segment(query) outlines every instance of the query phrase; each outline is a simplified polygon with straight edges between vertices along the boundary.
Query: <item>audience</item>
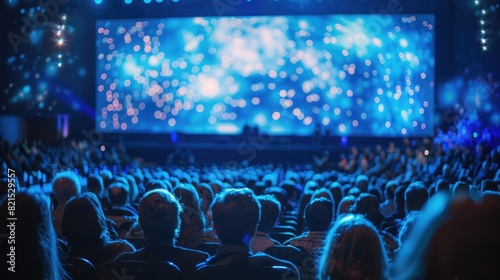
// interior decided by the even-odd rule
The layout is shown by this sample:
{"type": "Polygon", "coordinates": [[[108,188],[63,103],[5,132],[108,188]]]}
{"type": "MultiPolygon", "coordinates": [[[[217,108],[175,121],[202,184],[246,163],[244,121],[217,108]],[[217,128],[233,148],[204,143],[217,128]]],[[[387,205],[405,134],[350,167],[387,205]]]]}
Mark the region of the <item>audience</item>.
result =
{"type": "MultiPolygon", "coordinates": [[[[478,145],[478,150],[434,144],[430,139],[405,141],[401,148],[391,144],[386,150],[380,145],[374,149],[353,147],[338,170],[316,170],[313,165],[284,163],[272,164],[243,164],[223,165],[192,162],[184,165],[149,166],[130,161],[123,148],[100,150],[85,142],[68,141],[60,148],[46,147],[38,141],[31,147],[25,142],[17,142],[12,148],[4,142],[0,148],[1,176],[6,177],[7,167],[34,173],[39,170],[52,177],[52,224],[58,236],[68,242],[68,257],[85,257],[97,267],[101,278],[108,277],[113,259],[124,253],[117,261],[128,259],[140,259],[144,260],[167,259],[180,266],[184,276],[190,278],[195,270],[195,265],[205,260],[208,254],[192,250],[206,242],[220,242],[220,251],[208,261],[219,264],[233,261],[241,266],[274,264],[282,262],[259,252],[280,243],[270,238],[270,233],[279,232],[290,230],[300,236],[289,240],[284,244],[295,245],[310,253],[332,261],[324,264],[318,275],[344,275],[346,279],[363,271],[372,271],[371,279],[383,279],[387,277],[387,261],[392,265],[394,253],[398,252],[398,259],[410,258],[411,252],[418,257],[426,254],[406,273],[401,272],[403,261],[396,262],[393,277],[402,279],[433,278],[438,266],[443,272],[436,273],[440,279],[452,279],[453,271],[467,279],[479,265],[474,260],[495,258],[494,254],[487,250],[469,250],[466,242],[458,242],[460,234],[443,242],[441,232],[448,232],[448,222],[444,222],[425,208],[433,199],[448,195],[453,198],[452,202],[433,203],[434,207],[448,209],[467,201],[482,207],[487,200],[488,208],[498,202],[500,175],[500,150],[478,145]],[[339,236],[358,225],[341,226],[342,217],[351,217],[367,234],[375,229],[383,253],[388,252],[388,256],[378,258],[379,264],[364,262],[364,256],[355,255],[357,251],[331,247],[334,242],[326,238],[326,247],[321,245],[335,215],[339,216],[331,229],[340,233],[329,239],[342,240],[339,236]],[[174,227],[175,219],[157,221],[157,215],[149,216],[154,204],[176,212],[179,227],[174,227]],[[126,235],[130,237],[145,239],[146,247],[135,254],[132,246],[119,238],[126,235]],[[455,255],[437,260],[441,253],[435,239],[457,248],[455,255]],[[257,199],[260,217],[253,227],[253,219],[241,219],[253,213],[255,196],[261,194],[257,199]],[[34,151],[42,161],[32,161],[26,151],[34,151]],[[356,271],[354,263],[347,263],[351,256],[364,268],[356,271]],[[154,233],[159,228],[170,233],[157,238],[154,233]],[[431,225],[428,232],[422,233],[424,221],[431,225]],[[330,205],[329,210],[317,211],[327,201],[330,205]],[[251,193],[249,200],[244,199],[240,192],[251,193]],[[111,216],[116,222],[104,218],[103,213],[111,216]],[[460,257],[460,253],[467,253],[470,259],[460,257]],[[325,248],[329,253],[321,253],[317,248],[325,248]],[[333,251],[344,250],[333,258],[333,251]],[[332,269],[323,270],[328,263],[332,269]],[[169,225],[162,228],[162,221],[169,225]],[[444,266],[444,259],[450,265],[444,266]],[[420,267],[422,272],[414,273],[420,267]],[[339,260],[338,255],[346,256],[339,260]]],[[[442,211],[448,220],[464,225],[473,213],[489,214],[467,206],[455,214],[452,210],[442,211]]],[[[484,230],[489,227],[479,223],[474,227],[456,230],[472,239],[489,236],[484,230]]],[[[486,261],[481,279],[498,278],[486,261]]],[[[9,184],[7,179],[1,179],[2,194],[4,198],[9,184]]],[[[64,279],[66,274],[57,272],[59,276],[47,277],[51,279],[64,279]]],[[[20,174],[21,187],[30,187],[24,181],[20,174]]],[[[485,238],[494,250],[496,242],[485,238]]],[[[59,272],[60,264],[51,261],[59,272]]],[[[19,196],[23,196],[20,188],[16,188],[19,196]]],[[[496,219],[490,219],[494,228],[496,219]]],[[[348,246],[357,246],[357,241],[348,246]]]]}

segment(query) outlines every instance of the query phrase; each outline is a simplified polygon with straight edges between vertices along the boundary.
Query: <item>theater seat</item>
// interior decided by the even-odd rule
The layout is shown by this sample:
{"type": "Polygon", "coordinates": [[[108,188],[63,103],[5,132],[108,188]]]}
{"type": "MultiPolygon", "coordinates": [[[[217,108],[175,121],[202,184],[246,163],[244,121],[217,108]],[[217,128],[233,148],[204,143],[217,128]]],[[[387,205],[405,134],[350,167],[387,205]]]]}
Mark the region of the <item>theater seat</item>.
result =
{"type": "Polygon", "coordinates": [[[171,262],[142,261],[124,261],[115,265],[111,271],[111,279],[115,279],[118,280],[123,279],[146,280],[181,280],[181,271],[176,265],[171,262]]]}
{"type": "Polygon", "coordinates": [[[270,280],[296,280],[298,278],[291,269],[282,266],[262,267],[253,267],[246,269],[237,268],[237,269],[230,266],[214,265],[208,265],[198,269],[195,273],[194,279],[199,280],[270,280]]]}
{"type": "Polygon", "coordinates": [[[265,253],[279,259],[285,260],[295,264],[299,271],[302,279],[314,279],[316,271],[316,265],[313,257],[307,253],[293,246],[278,245],[274,245],[266,249],[264,252],[265,253]]]}

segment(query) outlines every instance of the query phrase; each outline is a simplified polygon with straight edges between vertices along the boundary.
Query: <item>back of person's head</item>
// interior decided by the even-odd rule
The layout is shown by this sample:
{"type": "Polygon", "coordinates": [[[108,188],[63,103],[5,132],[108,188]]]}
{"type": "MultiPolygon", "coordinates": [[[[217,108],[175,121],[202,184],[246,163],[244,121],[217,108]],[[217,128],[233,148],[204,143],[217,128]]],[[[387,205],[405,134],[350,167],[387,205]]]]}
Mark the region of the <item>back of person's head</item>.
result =
{"type": "Polygon", "coordinates": [[[190,248],[193,246],[192,241],[193,243],[192,237],[196,231],[200,231],[205,229],[206,224],[205,217],[202,211],[201,206],[201,201],[197,191],[192,185],[187,184],[183,184],[174,188],[174,194],[177,198],[182,207],[180,235],[178,239],[178,244],[181,246],[190,248]]]}
{"type": "Polygon", "coordinates": [[[337,217],[343,214],[345,214],[350,213],[351,209],[351,208],[355,203],[357,198],[351,195],[347,195],[349,196],[345,196],[340,202],[338,206],[337,213],[337,217]]]}
{"type": "Polygon", "coordinates": [[[111,171],[106,169],[104,169],[99,171],[99,175],[102,177],[105,190],[106,189],[108,189],[110,185],[111,184],[113,179],[113,175],[111,171]]]}
{"type": "Polygon", "coordinates": [[[65,207],[61,225],[61,231],[71,247],[97,246],[101,246],[109,241],[109,232],[106,223],[106,218],[102,210],[101,204],[95,194],[88,192],[73,198],[67,202],[65,207]]]}
{"type": "Polygon", "coordinates": [[[449,193],[450,191],[450,186],[449,182],[445,179],[439,179],[436,183],[435,187],[435,191],[436,193],[441,191],[449,193]]]}
{"type": "Polygon", "coordinates": [[[170,192],[174,191],[173,190],[172,186],[170,182],[170,181],[158,179],[153,179],[149,181],[148,181],[145,186],[145,191],[148,192],[157,189],[164,189],[170,192]]]}
{"type": "Polygon", "coordinates": [[[325,188],[320,188],[315,191],[314,192],[311,198],[311,200],[315,199],[316,198],[321,198],[321,197],[329,199],[331,201],[333,201],[333,196],[329,189],[325,188]]]}
{"type": "Polygon", "coordinates": [[[470,194],[470,186],[467,182],[461,181],[457,181],[453,186],[453,196],[469,196],[470,194]]]}
{"type": "Polygon", "coordinates": [[[392,201],[394,200],[395,192],[399,184],[398,181],[394,180],[391,180],[386,183],[384,191],[385,199],[388,200],[392,201]]]}
{"type": "Polygon", "coordinates": [[[127,180],[129,187],[129,202],[136,202],[137,199],[139,195],[139,190],[135,180],[133,176],[131,175],[126,175],[125,178],[127,180]]]}
{"type": "Polygon", "coordinates": [[[15,272],[7,271],[3,271],[2,276],[12,272],[13,277],[9,279],[66,279],[65,273],[59,260],[56,234],[52,225],[51,214],[47,200],[41,194],[30,192],[18,192],[15,197],[15,217],[18,219],[14,221],[9,221],[12,204],[12,200],[5,199],[2,203],[0,216],[2,220],[7,222],[0,228],[0,249],[6,256],[1,267],[7,270],[8,267],[12,267],[15,272]],[[14,239],[7,238],[14,236],[14,239]],[[15,250],[12,251],[13,246],[15,250]]]}
{"type": "Polygon", "coordinates": [[[279,216],[281,212],[281,205],[279,201],[275,197],[271,195],[261,195],[257,197],[257,201],[258,200],[261,206],[261,216],[258,227],[258,230],[265,233],[269,233],[277,223],[279,216]]]}
{"type": "Polygon", "coordinates": [[[297,186],[297,183],[291,180],[285,180],[281,182],[279,186],[287,192],[287,197],[292,200],[297,200],[297,196],[299,192],[299,190],[297,186]]]}
{"type": "Polygon", "coordinates": [[[397,212],[400,213],[404,214],[406,210],[405,209],[405,192],[407,187],[405,185],[401,185],[397,187],[394,194],[395,194],[395,198],[394,202],[396,209],[397,212]]]}
{"type": "Polygon", "coordinates": [[[121,181],[115,181],[109,186],[108,193],[109,202],[114,206],[124,206],[128,204],[129,202],[129,186],[121,181]]]}
{"type": "Polygon", "coordinates": [[[486,191],[499,191],[499,188],[497,183],[490,179],[486,179],[481,182],[481,193],[485,192],[486,191]]]}
{"type": "Polygon", "coordinates": [[[342,192],[342,187],[340,183],[336,182],[332,182],[329,187],[329,189],[333,197],[335,205],[337,205],[339,204],[343,197],[342,192]]]}
{"type": "Polygon", "coordinates": [[[57,200],[62,206],[72,197],[80,195],[81,189],[80,183],[77,177],[74,173],[69,171],[65,171],[57,174],[53,180],[52,189],[53,193],[57,200]]]}
{"type": "Polygon", "coordinates": [[[219,240],[224,244],[236,244],[248,246],[252,239],[257,228],[260,217],[261,208],[256,196],[250,189],[229,189],[216,196],[213,204],[212,204],[213,226],[219,240]]]}
{"type": "Polygon", "coordinates": [[[347,214],[337,219],[334,226],[329,232],[325,241],[325,250],[320,259],[319,264],[319,279],[344,279],[348,280],[369,279],[387,279],[388,262],[386,252],[380,236],[372,224],[360,215],[347,214]]]}
{"type": "Polygon", "coordinates": [[[307,226],[310,231],[324,231],[328,230],[332,222],[333,218],[333,212],[334,206],[331,200],[323,197],[312,199],[310,203],[306,207],[304,213],[304,218],[307,226]]]}
{"type": "Polygon", "coordinates": [[[283,189],[279,187],[269,187],[264,190],[263,194],[267,194],[272,195],[280,202],[282,212],[285,210],[288,203],[288,193],[283,189]]]}
{"type": "Polygon", "coordinates": [[[378,199],[372,194],[363,193],[357,198],[353,207],[355,213],[363,215],[371,222],[377,227],[384,221],[384,217],[380,211],[380,204],[378,199]]]}
{"type": "Polygon", "coordinates": [[[102,177],[96,174],[92,174],[88,176],[87,181],[87,189],[88,191],[93,193],[98,197],[102,197],[103,189],[104,191],[104,186],[102,177]]]}
{"type": "Polygon", "coordinates": [[[362,192],[367,192],[368,190],[369,180],[367,176],[365,175],[358,175],[356,178],[355,187],[359,188],[361,191],[362,192]]]}
{"type": "Polygon", "coordinates": [[[368,193],[375,196],[379,202],[382,202],[382,192],[378,186],[373,186],[371,187],[370,187],[367,193],[368,193]]]}
{"type": "Polygon", "coordinates": [[[347,193],[348,196],[353,196],[357,198],[362,193],[361,189],[360,189],[356,187],[350,187],[347,193]]]}
{"type": "Polygon", "coordinates": [[[201,200],[201,206],[204,213],[207,214],[214,199],[214,194],[212,188],[206,183],[200,183],[196,188],[197,191],[201,200]]]}
{"type": "Polygon", "coordinates": [[[320,186],[317,182],[313,180],[308,180],[310,181],[307,181],[304,187],[305,190],[309,190],[315,192],[313,191],[317,190],[320,186]]]}
{"type": "Polygon", "coordinates": [[[411,183],[405,191],[405,205],[406,213],[413,211],[417,211],[421,209],[429,199],[429,194],[423,183],[417,181],[412,183],[411,183]]]}
{"type": "Polygon", "coordinates": [[[146,193],[141,200],[138,208],[139,216],[139,223],[143,231],[145,240],[150,244],[173,244],[175,238],[177,237],[180,226],[180,219],[181,207],[178,201],[173,194],[164,189],[155,189],[146,193]]]}
{"type": "Polygon", "coordinates": [[[412,230],[407,240],[403,243],[395,263],[395,279],[500,279],[500,268],[497,263],[500,258],[500,214],[500,205],[498,197],[490,196],[484,197],[475,203],[470,197],[462,196],[451,199],[449,195],[442,193],[437,193],[430,200],[412,230]]]}

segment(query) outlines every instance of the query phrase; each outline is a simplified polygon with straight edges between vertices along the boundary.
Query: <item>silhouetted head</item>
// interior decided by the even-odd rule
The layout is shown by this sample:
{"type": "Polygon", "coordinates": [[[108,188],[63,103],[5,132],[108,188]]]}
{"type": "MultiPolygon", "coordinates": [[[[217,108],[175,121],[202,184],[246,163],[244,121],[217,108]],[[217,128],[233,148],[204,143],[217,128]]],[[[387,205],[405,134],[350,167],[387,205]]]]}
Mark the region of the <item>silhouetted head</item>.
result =
{"type": "Polygon", "coordinates": [[[91,246],[104,246],[109,240],[109,234],[106,223],[106,218],[102,210],[101,205],[97,197],[92,193],[87,192],[68,201],[65,206],[61,226],[62,235],[66,238],[70,246],[80,247],[91,246]]]}
{"type": "Polygon", "coordinates": [[[304,218],[307,226],[310,231],[324,231],[328,230],[332,222],[334,205],[330,199],[323,197],[312,199],[310,203],[306,207],[304,213],[304,218]]]}
{"type": "Polygon", "coordinates": [[[261,207],[254,193],[248,189],[229,189],[216,196],[212,207],[213,223],[213,227],[219,240],[224,244],[237,244],[249,246],[257,228],[260,217],[261,207]]]}
{"type": "Polygon", "coordinates": [[[164,189],[155,189],[145,194],[143,198],[141,199],[138,210],[139,214],[139,223],[143,231],[145,240],[150,244],[173,244],[174,240],[177,236],[180,228],[180,220],[181,206],[174,195],[164,189]]]}
{"type": "Polygon", "coordinates": [[[6,220],[11,217],[9,208],[13,206],[6,198],[2,203],[0,217],[5,225],[0,228],[0,247],[5,255],[2,257],[8,266],[4,265],[0,266],[6,269],[13,266],[7,262],[14,259],[13,264],[15,272],[3,271],[2,275],[7,276],[9,272],[13,275],[11,279],[65,279],[65,273],[59,260],[58,249],[54,227],[52,225],[51,213],[46,199],[40,194],[28,192],[18,192],[15,198],[15,216],[18,220],[12,221],[6,220]],[[13,257],[5,256],[11,252],[11,246],[15,248],[13,253],[13,257]],[[8,239],[9,236],[15,236],[14,239],[8,239]],[[12,224],[14,227],[7,227],[12,224]],[[15,240],[15,244],[11,241],[15,240]]]}
{"type": "Polygon", "coordinates": [[[257,201],[258,200],[261,206],[261,216],[258,227],[258,230],[265,233],[269,233],[277,223],[279,216],[281,212],[281,205],[279,201],[275,197],[271,195],[261,195],[257,197],[257,201]]]}
{"type": "Polygon", "coordinates": [[[348,280],[367,279],[387,279],[387,274],[388,264],[386,252],[380,236],[372,224],[360,215],[348,214],[338,218],[334,226],[329,232],[325,241],[325,250],[322,255],[319,262],[319,279],[344,279],[348,280]]]}

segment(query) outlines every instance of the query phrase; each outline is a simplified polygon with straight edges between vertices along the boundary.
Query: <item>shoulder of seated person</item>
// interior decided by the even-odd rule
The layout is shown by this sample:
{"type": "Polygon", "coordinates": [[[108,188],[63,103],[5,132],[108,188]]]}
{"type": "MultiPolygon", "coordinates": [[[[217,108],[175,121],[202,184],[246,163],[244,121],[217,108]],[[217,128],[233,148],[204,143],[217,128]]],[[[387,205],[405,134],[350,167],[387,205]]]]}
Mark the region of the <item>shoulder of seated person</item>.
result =
{"type": "Polygon", "coordinates": [[[132,260],[136,260],[136,257],[135,259],[134,255],[137,251],[135,252],[125,252],[116,257],[113,261],[113,263],[118,263],[124,261],[132,260]]]}
{"type": "Polygon", "coordinates": [[[177,246],[175,246],[176,249],[181,250],[185,252],[190,253],[194,255],[197,254],[197,255],[209,257],[209,254],[205,252],[198,250],[188,248],[177,246]]]}

